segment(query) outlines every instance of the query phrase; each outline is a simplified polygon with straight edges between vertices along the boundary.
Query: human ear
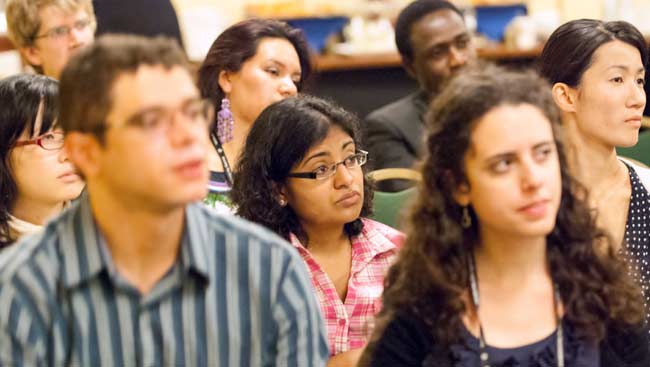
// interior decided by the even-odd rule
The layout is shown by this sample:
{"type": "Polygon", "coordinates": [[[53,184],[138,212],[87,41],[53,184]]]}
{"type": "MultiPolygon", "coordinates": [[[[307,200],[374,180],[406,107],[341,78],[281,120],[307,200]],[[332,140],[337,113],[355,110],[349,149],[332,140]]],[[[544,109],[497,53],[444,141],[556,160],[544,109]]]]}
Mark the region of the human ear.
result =
{"type": "Polygon", "coordinates": [[[462,183],[456,186],[458,187],[454,190],[453,195],[454,200],[461,206],[468,206],[470,203],[470,192],[469,185],[466,183],[462,183]]]}
{"type": "Polygon", "coordinates": [[[577,91],[573,88],[564,83],[555,83],[552,88],[552,95],[555,102],[562,112],[576,112],[577,108],[577,91]]]}
{"type": "Polygon", "coordinates": [[[229,94],[232,90],[232,83],[231,81],[232,73],[228,71],[224,70],[221,70],[218,77],[218,82],[219,86],[224,93],[225,94],[229,94]]]}
{"type": "Polygon", "coordinates": [[[28,64],[31,65],[41,67],[43,63],[42,57],[41,56],[40,51],[37,47],[33,46],[26,46],[19,49],[20,53],[28,64]]]}
{"type": "Polygon", "coordinates": [[[96,176],[100,170],[100,153],[101,147],[100,147],[96,137],[92,136],[89,134],[78,132],[70,132],[66,134],[64,148],[68,158],[85,178],[96,176]]]}

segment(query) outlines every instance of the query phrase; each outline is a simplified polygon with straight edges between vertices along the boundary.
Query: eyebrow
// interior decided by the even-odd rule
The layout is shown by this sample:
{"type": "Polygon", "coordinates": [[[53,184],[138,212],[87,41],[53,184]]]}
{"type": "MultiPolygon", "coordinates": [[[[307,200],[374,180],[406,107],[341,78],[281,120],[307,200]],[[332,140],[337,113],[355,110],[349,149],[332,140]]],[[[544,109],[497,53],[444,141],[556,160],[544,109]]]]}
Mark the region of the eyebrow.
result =
{"type": "MultiPolygon", "coordinates": [[[[488,157],[483,161],[489,164],[488,165],[494,161],[497,160],[509,157],[516,155],[514,152],[510,151],[508,152],[498,153],[488,157]]],[[[538,149],[545,146],[550,146],[554,144],[554,140],[550,140],[548,141],[544,141],[536,144],[531,148],[534,150],[538,149]]]]}
{"type": "MultiPolygon", "coordinates": [[[[613,66],[609,66],[608,69],[621,69],[625,71],[630,71],[631,68],[625,65],[611,65],[613,66]]],[[[645,68],[641,67],[642,68],[637,69],[636,73],[645,73],[645,68]]]]}
{"type": "MultiPolygon", "coordinates": [[[[152,111],[159,111],[165,109],[166,107],[165,105],[157,104],[142,108],[131,114],[126,120],[127,121],[152,111]]],[[[188,96],[187,98],[183,99],[181,103],[177,106],[185,107],[188,103],[199,100],[201,98],[198,96],[188,96]]]]}
{"type": "MultiPolygon", "coordinates": [[[[326,156],[330,156],[330,152],[323,151],[321,152],[316,153],[305,160],[305,162],[300,166],[306,166],[310,160],[321,157],[326,156]]],[[[342,148],[341,149],[343,150],[349,146],[349,145],[354,144],[354,140],[350,140],[342,144],[342,148]]]]}

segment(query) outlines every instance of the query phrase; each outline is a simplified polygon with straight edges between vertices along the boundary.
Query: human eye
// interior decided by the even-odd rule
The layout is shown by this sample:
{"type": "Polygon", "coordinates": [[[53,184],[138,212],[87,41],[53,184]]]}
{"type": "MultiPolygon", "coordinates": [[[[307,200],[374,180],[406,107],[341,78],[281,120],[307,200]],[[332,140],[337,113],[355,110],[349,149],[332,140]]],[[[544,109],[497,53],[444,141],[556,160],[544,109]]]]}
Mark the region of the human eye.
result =
{"type": "Polygon", "coordinates": [[[51,37],[57,38],[67,36],[70,32],[70,28],[67,26],[60,26],[52,29],[48,32],[51,37]]]}
{"type": "Polygon", "coordinates": [[[44,134],[41,136],[41,140],[45,142],[53,142],[57,140],[57,136],[53,133],[51,132],[44,134]]]}
{"type": "Polygon", "coordinates": [[[81,19],[83,20],[79,20],[74,23],[74,28],[79,31],[86,29],[86,27],[88,27],[90,23],[90,20],[86,19],[81,19]]]}
{"type": "Polygon", "coordinates": [[[332,169],[331,166],[327,165],[321,165],[312,171],[316,176],[318,178],[323,178],[328,176],[332,169]]]}
{"type": "Polygon", "coordinates": [[[644,86],[646,82],[645,83],[645,78],[638,78],[637,80],[637,84],[640,84],[638,85],[644,86]]]}
{"type": "Polygon", "coordinates": [[[266,69],[267,73],[268,73],[274,76],[279,76],[280,73],[278,68],[276,67],[270,67],[266,69]]]}
{"type": "Polygon", "coordinates": [[[154,130],[158,128],[163,125],[164,121],[164,114],[160,111],[148,111],[138,115],[131,120],[130,125],[136,126],[145,130],[154,130]]]}
{"type": "Polygon", "coordinates": [[[615,83],[619,83],[617,84],[623,83],[624,80],[623,77],[619,76],[616,76],[612,78],[609,80],[615,83]]]}
{"type": "Polygon", "coordinates": [[[203,117],[203,110],[204,112],[203,104],[199,101],[193,101],[188,103],[187,103],[185,107],[183,109],[183,115],[184,115],[189,119],[193,121],[197,120],[202,117],[203,117]]]}
{"type": "Polygon", "coordinates": [[[502,173],[506,173],[511,166],[513,162],[514,161],[510,158],[503,158],[498,160],[490,165],[490,168],[493,173],[501,174],[502,173]]]}
{"type": "Polygon", "coordinates": [[[359,159],[358,154],[353,154],[345,158],[344,163],[345,166],[349,168],[351,168],[357,166],[359,162],[359,159]]]}
{"type": "Polygon", "coordinates": [[[550,145],[546,146],[545,146],[537,148],[534,152],[534,156],[537,161],[540,162],[544,161],[550,157],[554,151],[554,147],[550,145]]]}
{"type": "Polygon", "coordinates": [[[455,40],[455,47],[459,49],[463,49],[466,48],[470,40],[468,36],[466,34],[465,36],[459,37],[459,38],[455,40]]]}

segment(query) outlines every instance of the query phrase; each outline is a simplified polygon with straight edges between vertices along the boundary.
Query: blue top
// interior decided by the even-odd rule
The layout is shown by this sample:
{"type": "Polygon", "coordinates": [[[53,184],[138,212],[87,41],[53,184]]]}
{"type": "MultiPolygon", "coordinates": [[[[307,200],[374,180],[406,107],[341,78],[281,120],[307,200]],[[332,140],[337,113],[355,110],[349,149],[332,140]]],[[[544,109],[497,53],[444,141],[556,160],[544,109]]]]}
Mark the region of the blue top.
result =
{"type": "Polygon", "coordinates": [[[185,225],[177,261],[148,294],[144,295],[117,273],[104,237],[94,222],[88,196],[84,195],[72,207],[46,226],[44,231],[26,238],[0,255],[0,366],[248,366],[324,366],[328,357],[328,348],[323,323],[306,268],[301,258],[289,244],[268,230],[233,216],[222,216],[198,204],[188,205],[185,210],[185,225]]]}

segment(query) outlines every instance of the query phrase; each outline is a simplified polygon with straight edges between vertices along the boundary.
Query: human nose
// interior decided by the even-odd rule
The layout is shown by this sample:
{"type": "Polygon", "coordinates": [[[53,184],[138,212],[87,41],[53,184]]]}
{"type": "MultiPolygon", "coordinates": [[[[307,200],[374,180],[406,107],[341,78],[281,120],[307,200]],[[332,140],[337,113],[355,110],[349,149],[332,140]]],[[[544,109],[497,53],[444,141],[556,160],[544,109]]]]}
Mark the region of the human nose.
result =
{"type": "Polygon", "coordinates": [[[336,188],[343,187],[348,187],[352,183],[353,177],[351,169],[346,166],[341,162],[335,166],[334,179],[334,185],[336,188]]]}
{"type": "Polygon", "coordinates": [[[289,76],[285,76],[287,77],[282,78],[280,86],[280,93],[285,97],[293,96],[297,94],[297,87],[295,83],[291,77],[289,76]]]}
{"type": "Polygon", "coordinates": [[[632,108],[641,109],[645,108],[646,100],[646,94],[644,88],[635,82],[635,84],[632,88],[632,90],[628,99],[628,107],[632,108]]]}
{"type": "Polygon", "coordinates": [[[541,186],[543,180],[544,174],[544,170],[541,164],[536,162],[532,159],[521,162],[521,182],[523,190],[526,191],[534,190],[541,186]]]}
{"type": "Polygon", "coordinates": [[[466,53],[465,51],[460,49],[453,45],[449,47],[449,52],[448,61],[451,68],[462,66],[466,64],[468,58],[466,53]]]}

